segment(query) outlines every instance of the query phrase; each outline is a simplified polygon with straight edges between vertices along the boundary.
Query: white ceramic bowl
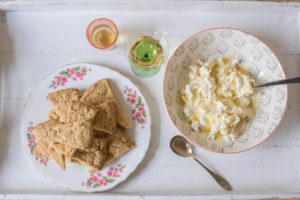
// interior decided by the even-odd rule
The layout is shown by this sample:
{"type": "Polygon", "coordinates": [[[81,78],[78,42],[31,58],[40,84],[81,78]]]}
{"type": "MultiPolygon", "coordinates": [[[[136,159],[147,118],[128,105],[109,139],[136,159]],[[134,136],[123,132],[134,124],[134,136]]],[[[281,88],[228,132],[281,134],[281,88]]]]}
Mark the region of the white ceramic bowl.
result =
{"type": "Polygon", "coordinates": [[[256,90],[260,105],[259,109],[255,117],[247,123],[245,130],[234,142],[227,144],[220,140],[214,140],[208,139],[206,134],[193,132],[189,123],[183,112],[183,108],[180,99],[181,92],[188,80],[189,67],[190,63],[198,58],[208,62],[218,58],[231,55],[240,60],[243,66],[259,78],[261,82],[278,80],[286,78],[284,72],[279,60],[270,48],[263,42],[253,35],[240,30],[229,28],[215,28],[200,32],[190,37],[186,40],[178,47],[170,58],[166,68],[163,86],[163,91],[165,106],[168,113],[172,121],[177,128],[189,141],[198,146],[211,151],[222,153],[236,153],[253,148],[266,140],[275,130],[280,123],[286,109],[288,94],[287,86],[283,85],[263,88],[262,90],[256,90]]]}

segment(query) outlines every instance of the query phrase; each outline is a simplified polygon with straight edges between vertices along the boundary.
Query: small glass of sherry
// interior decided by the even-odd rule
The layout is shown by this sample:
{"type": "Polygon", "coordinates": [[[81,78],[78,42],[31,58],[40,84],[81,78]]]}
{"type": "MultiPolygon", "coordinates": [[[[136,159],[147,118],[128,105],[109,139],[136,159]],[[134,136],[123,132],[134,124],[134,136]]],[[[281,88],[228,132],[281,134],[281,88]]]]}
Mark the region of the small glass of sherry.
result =
{"type": "Polygon", "coordinates": [[[111,20],[104,18],[98,18],[91,22],[88,26],[86,32],[86,36],[90,44],[95,48],[104,50],[105,49],[112,49],[116,42],[118,37],[118,30],[115,24],[111,20]]]}

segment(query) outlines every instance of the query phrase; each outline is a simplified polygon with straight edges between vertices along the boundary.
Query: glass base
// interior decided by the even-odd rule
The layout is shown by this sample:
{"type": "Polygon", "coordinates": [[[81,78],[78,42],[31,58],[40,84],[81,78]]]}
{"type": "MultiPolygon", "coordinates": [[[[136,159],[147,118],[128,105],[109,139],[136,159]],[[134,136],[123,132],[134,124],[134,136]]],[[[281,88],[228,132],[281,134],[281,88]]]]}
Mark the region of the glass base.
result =
{"type": "Polygon", "coordinates": [[[138,69],[132,66],[131,67],[133,72],[137,75],[144,78],[145,77],[150,77],[158,73],[161,67],[157,67],[156,69],[150,71],[146,71],[138,69]]]}

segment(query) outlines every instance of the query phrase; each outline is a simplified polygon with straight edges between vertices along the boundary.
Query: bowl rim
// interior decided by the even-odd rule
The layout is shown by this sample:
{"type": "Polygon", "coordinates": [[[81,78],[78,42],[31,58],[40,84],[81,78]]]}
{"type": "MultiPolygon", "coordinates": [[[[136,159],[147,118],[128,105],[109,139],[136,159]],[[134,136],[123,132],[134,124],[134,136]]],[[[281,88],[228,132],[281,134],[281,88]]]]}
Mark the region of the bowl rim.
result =
{"type": "Polygon", "coordinates": [[[217,27],[213,28],[205,29],[190,36],[178,45],[169,58],[169,59],[165,68],[163,81],[163,85],[162,89],[164,102],[164,107],[168,114],[168,116],[171,121],[179,133],[191,143],[196,146],[205,150],[216,153],[223,154],[234,154],[244,152],[252,149],[258,146],[263,143],[274,134],[274,133],[277,129],[281,123],[285,115],[287,107],[288,101],[288,86],[286,85],[287,96],[286,99],[286,104],[282,115],[280,120],[277,124],[275,128],[273,129],[272,133],[263,140],[255,145],[249,148],[242,150],[238,151],[226,152],[221,152],[211,149],[205,147],[194,142],[183,133],[180,131],[171,118],[165,101],[166,97],[165,96],[165,87],[164,89],[166,75],[169,65],[169,63],[171,59],[174,55],[177,50],[186,42],[196,36],[203,33],[214,30],[225,30],[223,29],[229,30],[238,31],[251,36],[255,38],[266,46],[272,53],[275,57],[281,68],[283,72],[284,77],[286,80],[286,75],[283,67],[278,57],[274,52],[273,49],[268,46],[264,41],[260,39],[256,36],[248,32],[244,31],[240,29],[228,27],[217,27]]]}

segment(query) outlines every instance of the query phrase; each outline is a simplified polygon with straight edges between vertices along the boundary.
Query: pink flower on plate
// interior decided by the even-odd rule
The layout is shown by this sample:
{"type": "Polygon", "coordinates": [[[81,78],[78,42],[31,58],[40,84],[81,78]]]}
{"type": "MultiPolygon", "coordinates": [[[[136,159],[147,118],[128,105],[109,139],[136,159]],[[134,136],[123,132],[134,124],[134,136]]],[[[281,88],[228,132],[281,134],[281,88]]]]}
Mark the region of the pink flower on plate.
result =
{"type": "Polygon", "coordinates": [[[129,97],[125,100],[128,102],[132,101],[131,100],[129,97]]]}
{"type": "Polygon", "coordinates": [[[118,173],[117,171],[113,170],[109,171],[107,171],[107,176],[109,177],[113,177],[113,178],[117,177],[118,173]]]}
{"type": "Polygon", "coordinates": [[[61,81],[62,83],[62,76],[58,76],[56,80],[56,81],[60,83],[61,81]]]}
{"type": "Polygon", "coordinates": [[[77,81],[77,78],[76,77],[72,77],[72,80],[77,81]]]}
{"type": "Polygon", "coordinates": [[[143,118],[142,121],[143,124],[146,124],[146,119],[143,118]]]}
{"type": "Polygon", "coordinates": [[[136,102],[136,99],[132,99],[134,98],[130,99],[130,103],[133,104],[137,103],[136,102]]]}
{"type": "Polygon", "coordinates": [[[102,174],[99,172],[98,171],[97,176],[102,177],[102,174]]]}
{"type": "Polygon", "coordinates": [[[35,141],[34,138],[32,138],[28,140],[28,147],[30,148],[34,145],[35,141]]]}
{"type": "Polygon", "coordinates": [[[140,127],[143,129],[145,129],[145,126],[140,127]]]}
{"type": "Polygon", "coordinates": [[[114,167],[110,167],[109,170],[112,171],[114,170],[114,167]]]}
{"type": "Polygon", "coordinates": [[[136,113],[136,109],[133,109],[132,112],[132,114],[135,114],[136,113]]]}
{"type": "Polygon", "coordinates": [[[84,76],[84,72],[83,72],[77,71],[79,72],[76,72],[75,76],[76,74],[76,77],[80,78],[84,76]]]}
{"type": "Polygon", "coordinates": [[[88,180],[91,182],[97,182],[98,180],[99,179],[95,176],[93,176],[88,180]]]}
{"type": "Polygon", "coordinates": [[[119,164],[116,166],[121,167],[122,167],[122,164],[119,164]]]}
{"type": "Polygon", "coordinates": [[[131,87],[130,89],[129,87],[128,92],[131,93],[132,91],[131,87]]]}
{"type": "Polygon", "coordinates": [[[89,68],[89,72],[93,71],[92,70],[92,68],[89,68]]]}
{"type": "Polygon", "coordinates": [[[79,78],[81,75],[81,73],[80,72],[76,72],[75,75],[75,76],[79,78]]]}
{"type": "Polygon", "coordinates": [[[81,186],[84,187],[85,183],[83,182],[82,181],[81,186]]]}
{"type": "Polygon", "coordinates": [[[137,97],[137,96],[134,92],[132,95],[131,93],[131,98],[134,99],[138,98],[137,97]]]}
{"type": "Polygon", "coordinates": [[[141,117],[136,116],[136,121],[139,122],[141,121],[141,117]]]}
{"type": "Polygon", "coordinates": [[[114,171],[113,173],[113,177],[116,178],[118,175],[118,171],[114,171]]]}
{"type": "Polygon", "coordinates": [[[68,78],[67,77],[63,77],[62,80],[63,84],[64,83],[68,81],[68,78]]]}
{"type": "Polygon", "coordinates": [[[112,177],[115,178],[117,177],[118,173],[117,171],[113,171],[112,173],[112,177]]]}
{"type": "Polygon", "coordinates": [[[127,92],[127,90],[122,91],[126,94],[127,92]]]}
{"type": "Polygon", "coordinates": [[[87,67],[85,66],[83,66],[82,69],[82,71],[87,71],[87,67]]]}
{"type": "Polygon", "coordinates": [[[120,174],[121,173],[123,172],[123,168],[121,166],[119,169],[120,174]]]}
{"type": "Polygon", "coordinates": [[[135,117],[138,122],[141,121],[142,117],[140,112],[137,112],[135,116],[135,117]]]}
{"type": "Polygon", "coordinates": [[[75,73],[75,69],[73,68],[71,69],[69,68],[68,67],[66,71],[71,74],[74,74],[75,73]]]}
{"type": "Polygon", "coordinates": [[[87,185],[87,189],[88,188],[92,187],[90,186],[92,185],[87,183],[86,187],[87,185]]]}
{"type": "Polygon", "coordinates": [[[68,80],[67,77],[61,77],[59,81],[61,85],[61,86],[65,86],[65,84],[67,81],[68,80]]]}
{"type": "Polygon", "coordinates": [[[29,122],[29,123],[32,127],[33,123],[33,122],[29,122]]]}
{"type": "Polygon", "coordinates": [[[42,157],[40,160],[40,163],[44,163],[45,161],[44,157],[43,159],[42,157]]]}
{"type": "Polygon", "coordinates": [[[31,126],[30,128],[29,126],[27,129],[28,132],[31,132],[32,130],[31,126]]]}
{"type": "Polygon", "coordinates": [[[107,182],[102,179],[100,179],[98,183],[100,186],[104,186],[107,185],[107,182]]]}
{"type": "Polygon", "coordinates": [[[111,177],[113,172],[111,171],[107,171],[107,176],[111,177]]]}
{"type": "Polygon", "coordinates": [[[141,112],[143,112],[145,110],[144,107],[140,107],[137,109],[141,112]]]}
{"type": "Polygon", "coordinates": [[[54,81],[52,81],[52,86],[56,86],[56,82],[54,81]]]}

